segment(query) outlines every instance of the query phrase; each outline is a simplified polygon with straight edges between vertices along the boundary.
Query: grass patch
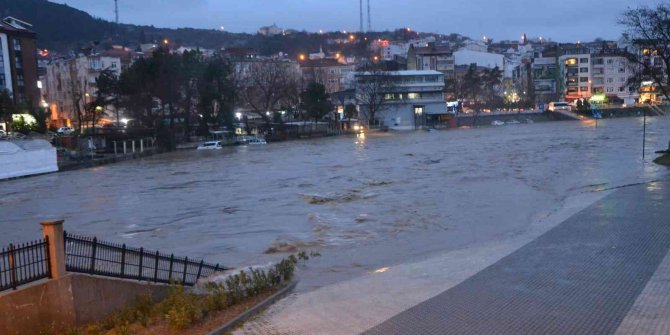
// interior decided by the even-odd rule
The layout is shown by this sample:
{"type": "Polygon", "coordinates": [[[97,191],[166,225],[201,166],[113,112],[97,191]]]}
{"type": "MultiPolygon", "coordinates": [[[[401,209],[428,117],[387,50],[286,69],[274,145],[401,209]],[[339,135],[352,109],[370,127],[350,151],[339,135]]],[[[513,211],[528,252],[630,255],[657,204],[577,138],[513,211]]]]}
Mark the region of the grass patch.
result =
{"type": "MultiPolygon", "coordinates": [[[[201,328],[207,334],[206,325],[200,325],[216,322],[218,314],[225,314],[223,319],[230,319],[282,288],[294,277],[296,266],[321,254],[301,252],[282,260],[267,270],[249,268],[226,278],[224,282],[207,284],[203,292],[195,293],[180,285],[172,285],[167,297],[162,302],[154,302],[150,295],[141,296],[131,305],[114,313],[102,321],[83,327],[74,328],[67,331],[67,335],[119,335],[142,334],[185,334],[200,333],[199,331],[191,332],[190,329],[201,328]]],[[[221,325],[213,323],[214,327],[221,325]]]]}
{"type": "Polygon", "coordinates": [[[654,160],[655,163],[661,165],[670,166],[670,153],[667,153],[660,156],[654,160]]]}

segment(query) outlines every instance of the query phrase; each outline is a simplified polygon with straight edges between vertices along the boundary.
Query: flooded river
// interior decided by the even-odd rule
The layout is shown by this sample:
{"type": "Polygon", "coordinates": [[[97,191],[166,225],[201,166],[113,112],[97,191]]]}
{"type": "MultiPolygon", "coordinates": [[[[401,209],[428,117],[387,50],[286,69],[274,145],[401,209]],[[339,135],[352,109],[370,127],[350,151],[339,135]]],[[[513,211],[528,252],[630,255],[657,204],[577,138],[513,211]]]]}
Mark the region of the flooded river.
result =
{"type": "Polygon", "coordinates": [[[424,257],[431,253],[487,241],[523,231],[530,223],[546,218],[574,196],[667,177],[667,168],[651,164],[652,151],[666,148],[670,135],[670,119],[647,119],[647,161],[642,160],[642,118],[600,120],[597,130],[594,123],[570,121],[432,132],[388,133],[287,142],[253,147],[233,147],[215,152],[184,151],[90,169],[53,174],[0,183],[0,245],[36,239],[40,234],[40,220],[65,219],[66,230],[105,239],[235,266],[266,263],[299,246],[324,254],[314,264],[313,278],[320,277],[322,282],[333,281],[379,266],[424,257]]]}

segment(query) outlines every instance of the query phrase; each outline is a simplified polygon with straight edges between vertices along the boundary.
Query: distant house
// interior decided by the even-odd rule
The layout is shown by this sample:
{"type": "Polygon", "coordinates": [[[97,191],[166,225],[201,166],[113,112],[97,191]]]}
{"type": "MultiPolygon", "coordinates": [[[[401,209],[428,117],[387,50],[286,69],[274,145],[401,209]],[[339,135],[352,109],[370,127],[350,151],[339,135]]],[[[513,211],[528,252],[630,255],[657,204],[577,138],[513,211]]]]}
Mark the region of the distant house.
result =
{"type": "Polygon", "coordinates": [[[443,91],[445,85],[442,72],[430,70],[407,70],[405,71],[393,71],[380,73],[362,72],[356,73],[356,93],[359,106],[359,118],[363,120],[369,120],[369,113],[368,108],[364,103],[367,87],[370,81],[376,80],[375,76],[385,76],[389,83],[383,92],[384,106],[375,114],[375,123],[380,126],[398,130],[406,130],[415,129],[425,126],[433,126],[445,124],[452,115],[447,109],[443,91]]]}
{"type": "Polygon", "coordinates": [[[259,28],[258,33],[259,34],[265,36],[272,36],[279,35],[283,33],[283,29],[279,28],[276,24],[274,24],[270,26],[266,26],[259,28]]]}
{"type": "Polygon", "coordinates": [[[355,66],[351,64],[345,64],[335,59],[326,58],[322,59],[309,59],[300,62],[300,65],[303,79],[306,83],[315,82],[324,85],[327,93],[331,93],[341,91],[353,87],[354,74],[355,70],[355,66]]]}

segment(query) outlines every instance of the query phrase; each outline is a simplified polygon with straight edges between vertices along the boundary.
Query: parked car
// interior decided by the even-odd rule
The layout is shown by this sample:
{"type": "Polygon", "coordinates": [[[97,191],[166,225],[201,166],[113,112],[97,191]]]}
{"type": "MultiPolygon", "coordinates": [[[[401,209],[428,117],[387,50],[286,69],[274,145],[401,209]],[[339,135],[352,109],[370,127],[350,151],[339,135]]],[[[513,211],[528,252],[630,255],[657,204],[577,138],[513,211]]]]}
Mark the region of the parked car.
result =
{"type": "Polygon", "coordinates": [[[69,135],[73,133],[74,133],[74,129],[70,127],[61,127],[57,129],[57,133],[63,135],[69,135]]]}
{"type": "Polygon", "coordinates": [[[572,107],[566,102],[550,102],[547,107],[547,111],[552,112],[561,111],[570,112],[572,111],[572,107]]]}
{"type": "Polygon", "coordinates": [[[5,131],[0,129],[0,139],[7,137],[7,133],[5,131]]]}

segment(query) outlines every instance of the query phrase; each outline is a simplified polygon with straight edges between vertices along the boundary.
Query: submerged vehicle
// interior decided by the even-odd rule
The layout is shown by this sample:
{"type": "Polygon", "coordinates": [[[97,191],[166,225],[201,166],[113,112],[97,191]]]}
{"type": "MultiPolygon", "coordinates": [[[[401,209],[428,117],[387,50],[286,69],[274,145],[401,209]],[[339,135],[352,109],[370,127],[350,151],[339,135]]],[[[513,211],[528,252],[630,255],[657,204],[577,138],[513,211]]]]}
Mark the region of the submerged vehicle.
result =
{"type": "Polygon", "coordinates": [[[222,142],[220,141],[209,141],[202,144],[197,147],[197,150],[215,150],[222,149],[223,147],[222,142]]]}

